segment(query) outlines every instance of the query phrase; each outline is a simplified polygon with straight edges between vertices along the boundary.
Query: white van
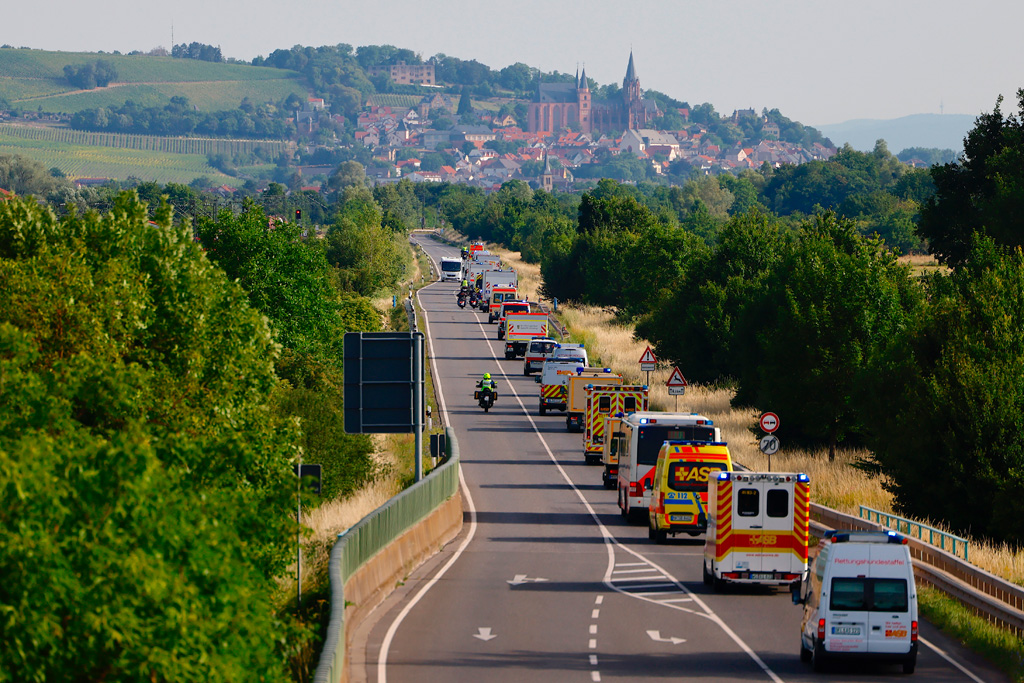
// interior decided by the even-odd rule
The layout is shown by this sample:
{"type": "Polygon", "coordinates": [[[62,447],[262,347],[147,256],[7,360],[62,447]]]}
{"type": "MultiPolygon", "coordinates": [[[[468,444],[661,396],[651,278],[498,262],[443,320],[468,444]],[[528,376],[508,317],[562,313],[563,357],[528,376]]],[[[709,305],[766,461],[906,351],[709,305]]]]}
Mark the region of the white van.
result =
{"type": "Polygon", "coordinates": [[[815,671],[822,671],[828,662],[842,658],[862,658],[901,663],[904,673],[909,674],[915,670],[918,647],[918,605],[912,563],[906,539],[894,532],[837,531],[828,533],[819,546],[819,553],[810,572],[810,580],[793,592],[794,603],[804,605],[800,639],[800,657],[803,662],[813,662],[815,671]]]}
{"type": "Polygon", "coordinates": [[[461,259],[442,257],[440,263],[440,279],[443,281],[458,281],[462,266],[461,259]]]}

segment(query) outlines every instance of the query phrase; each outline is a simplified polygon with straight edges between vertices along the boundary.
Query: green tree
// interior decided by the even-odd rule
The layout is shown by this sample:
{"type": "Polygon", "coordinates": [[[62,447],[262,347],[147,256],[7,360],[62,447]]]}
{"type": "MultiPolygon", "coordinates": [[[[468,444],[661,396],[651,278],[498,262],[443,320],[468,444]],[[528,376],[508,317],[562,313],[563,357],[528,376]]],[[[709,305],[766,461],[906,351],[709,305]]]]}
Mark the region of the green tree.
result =
{"type": "Polygon", "coordinates": [[[922,206],[918,232],[929,243],[929,251],[942,262],[952,266],[962,265],[968,256],[974,232],[992,237],[997,244],[1016,246],[1024,245],[1024,236],[1019,219],[1024,206],[1024,89],[1017,92],[1019,113],[1004,117],[1001,111],[1002,97],[998,99],[993,113],[980,115],[964,142],[964,154],[960,161],[932,167],[931,172],[936,188],[934,196],[922,206]]]}
{"type": "Polygon", "coordinates": [[[1020,370],[1024,361],[1024,332],[1018,322],[1024,313],[1024,255],[1019,247],[1008,249],[987,238],[975,238],[961,265],[951,275],[933,275],[927,284],[927,306],[911,326],[894,335],[884,354],[876,359],[858,400],[871,426],[869,444],[882,471],[888,475],[898,511],[918,517],[943,520],[955,530],[1020,544],[1024,539],[1024,450],[1019,436],[1024,427],[1024,382],[1020,370]]]}
{"type": "Polygon", "coordinates": [[[762,291],[748,302],[738,331],[747,342],[744,349],[733,348],[743,354],[746,365],[741,371],[735,405],[751,405],[783,415],[784,436],[798,441],[827,443],[831,460],[839,443],[861,432],[864,426],[853,397],[858,380],[889,339],[905,328],[920,303],[920,293],[909,273],[879,242],[858,236],[852,223],[827,212],[805,225],[766,283],[762,291]]]}

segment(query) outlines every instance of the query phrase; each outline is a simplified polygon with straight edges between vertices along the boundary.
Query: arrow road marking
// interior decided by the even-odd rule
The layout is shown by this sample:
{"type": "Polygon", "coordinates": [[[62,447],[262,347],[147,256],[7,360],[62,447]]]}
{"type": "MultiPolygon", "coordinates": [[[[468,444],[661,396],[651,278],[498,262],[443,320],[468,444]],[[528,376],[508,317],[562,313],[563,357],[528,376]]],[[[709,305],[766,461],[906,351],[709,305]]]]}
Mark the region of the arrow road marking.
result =
{"type": "Polygon", "coordinates": [[[516,574],[513,580],[506,581],[507,583],[513,586],[521,585],[530,582],[545,582],[549,580],[545,578],[528,578],[526,574],[516,574]]]}
{"type": "Polygon", "coordinates": [[[497,637],[497,636],[491,633],[491,627],[478,627],[478,633],[472,636],[486,642],[497,637]]]}
{"type": "Polygon", "coordinates": [[[675,644],[680,644],[686,642],[685,639],[673,637],[666,638],[662,638],[659,630],[648,630],[647,633],[652,640],[656,642],[663,642],[675,644]]]}

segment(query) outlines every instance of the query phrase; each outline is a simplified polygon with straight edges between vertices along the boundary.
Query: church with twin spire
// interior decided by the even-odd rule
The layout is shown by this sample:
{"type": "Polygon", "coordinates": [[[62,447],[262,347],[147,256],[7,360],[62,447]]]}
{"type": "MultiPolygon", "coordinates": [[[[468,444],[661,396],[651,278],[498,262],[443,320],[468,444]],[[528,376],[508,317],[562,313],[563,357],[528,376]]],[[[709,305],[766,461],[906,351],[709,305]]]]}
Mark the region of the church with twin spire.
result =
{"type": "Polygon", "coordinates": [[[624,130],[647,128],[650,121],[661,114],[654,100],[645,99],[636,72],[632,50],[621,90],[616,97],[606,100],[592,100],[585,70],[577,75],[575,83],[538,83],[533,102],[529,104],[526,129],[530,132],[553,134],[565,129],[577,130],[588,135],[596,133],[620,133],[624,130]]]}

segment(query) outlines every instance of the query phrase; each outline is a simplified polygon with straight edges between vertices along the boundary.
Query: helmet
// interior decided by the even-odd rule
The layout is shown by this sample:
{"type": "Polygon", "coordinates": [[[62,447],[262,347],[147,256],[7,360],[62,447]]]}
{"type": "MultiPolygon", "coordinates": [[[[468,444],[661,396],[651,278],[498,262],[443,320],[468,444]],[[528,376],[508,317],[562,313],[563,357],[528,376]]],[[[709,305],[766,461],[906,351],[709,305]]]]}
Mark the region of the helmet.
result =
{"type": "Polygon", "coordinates": [[[483,379],[491,379],[491,377],[490,373],[486,373],[483,375],[483,379]]]}

